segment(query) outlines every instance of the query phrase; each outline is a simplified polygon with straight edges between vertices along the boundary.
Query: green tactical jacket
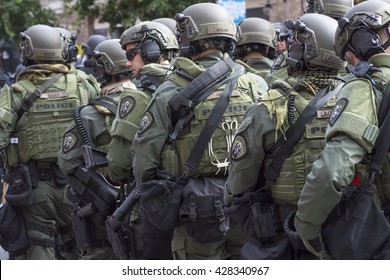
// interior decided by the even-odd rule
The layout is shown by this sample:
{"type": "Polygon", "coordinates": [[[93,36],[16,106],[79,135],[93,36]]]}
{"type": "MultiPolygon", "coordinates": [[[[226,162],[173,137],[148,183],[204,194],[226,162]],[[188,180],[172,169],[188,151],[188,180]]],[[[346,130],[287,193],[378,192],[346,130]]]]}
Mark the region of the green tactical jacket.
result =
{"type": "MultiPolygon", "coordinates": [[[[327,144],[318,159],[313,163],[311,172],[308,177],[298,202],[298,210],[295,220],[295,225],[302,238],[310,240],[318,236],[321,230],[321,226],[331,211],[339,201],[344,188],[349,185],[358,171],[359,165],[371,150],[376,139],[378,128],[377,112],[382,94],[376,94],[369,80],[362,78],[347,82],[339,93],[338,101],[331,115],[326,134],[327,144]]],[[[373,75],[373,79],[379,88],[384,88],[386,83],[390,80],[390,54],[376,54],[369,61],[381,70],[373,75]]],[[[386,197],[381,199],[390,200],[389,185],[389,155],[387,159],[380,180],[385,188],[384,192],[386,197]]]]}

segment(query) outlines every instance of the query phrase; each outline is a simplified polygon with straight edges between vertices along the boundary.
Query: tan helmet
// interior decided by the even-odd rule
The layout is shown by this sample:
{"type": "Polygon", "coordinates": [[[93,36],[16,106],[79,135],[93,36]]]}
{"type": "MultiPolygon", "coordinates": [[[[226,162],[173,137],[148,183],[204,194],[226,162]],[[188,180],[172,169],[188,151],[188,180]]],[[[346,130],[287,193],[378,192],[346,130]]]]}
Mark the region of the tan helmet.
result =
{"type": "Polygon", "coordinates": [[[177,22],[178,38],[180,38],[180,49],[181,55],[193,55],[201,52],[209,48],[217,48],[228,52],[233,50],[236,42],[236,28],[233,19],[225,8],[220,5],[213,3],[198,3],[188,7],[181,13],[177,13],[175,18],[177,22]],[[198,41],[202,39],[206,40],[207,44],[200,45],[198,41]]]}
{"type": "Polygon", "coordinates": [[[378,0],[371,0],[369,1],[361,2],[349,10],[343,17],[339,19],[337,29],[335,33],[335,51],[341,58],[346,59],[345,55],[347,51],[351,51],[353,53],[361,60],[368,60],[372,55],[385,52],[385,50],[390,44],[390,40],[383,42],[377,31],[383,28],[389,26],[390,20],[390,4],[384,1],[378,0]]]}
{"type": "Polygon", "coordinates": [[[288,39],[288,57],[285,62],[293,68],[300,70],[306,68],[310,69],[312,64],[315,67],[319,66],[332,69],[344,69],[347,64],[337,56],[334,50],[334,34],[337,27],[337,20],[325,15],[312,13],[307,13],[300,17],[297,21],[287,20],[284,24],[292,33],[288,39]]]}
{"type": "Polygon", "coordinates": [[[178,46],[176,36],[167,26],[159,22],[145,21],[137,24],[131,27],[123,32],[120,39],[120,43],[123,49],[125,49],[127,44],[132,43],[139,43],[147,39],[154,39],[158,44],[161,50],[178,49],[178,46]]]}
{"type": "Polygon", "coordinates": [[[135,43],[145,64],[150,63],[158,63],[164,56],[163,60],[169,60],[173,58],[179,47],[177,42],[176,35],[164,24],[157,22],[145,21],[137,24],[124,31],[121,36],[120,43],[122,49],[126,50],[126,44],[135,43]]]}
{"type": "Polygon", "coordinates": [[[186,33],[186,37],[191,41],[210,38],[220,37],[224,37],[236,40],[236,28],[233,19],[225,8],[215,3],[198,3],[188,7],[181,13],[176,14],[176,21],[178,22],[177,26],[180,31],[186,33]]]}
{"type": "Polygon", "coordinates": [[[51,27],[46,25],[39,24],[30,27],[25,31],[20,33],[20,40],[21,58],[23,63],[27,64],[32,61],[57,62],[61,63],[65,61],[67,55],[64,46],[64,42],[60,35],[58,31],[51,27]]]}
{"type": "Polygon", "coordinates": [[[354,1],[352,0],[307,0],[308,4],[308,9],[305,11],[308,13],[315,13],[324,14],[333,18],[337,19],[343,16],[348,10],[354,6],[354,1]]]}
{"type": "Polygon", "coordinates": [[[237,46],[248,44],[259,44],[266,45],[272,48],[276,47],[275,33],[275,29],[271,22],[267,20],[260,18],[250,17],[252,18],[246,18],[240,21],[237,27],[237,46]]]}
{"type": "Polygon", "coordinates": [[[161,23],[168,27],[173,33],[174,34],[176,34],[176,21],[174,19],[170,18],[155,18],[157,19],[153,19],[152,22],[156,22],[161,23]]]}
{"type": "Polygon", "coordinates": [[[108,39],[100,43],[99,43],[93,51],[93,58],[94,64],[98,66],[103,68],[105,73],[109,75],[114,75],[125,72],[129,72],[129,68],[126,67],[127,60],[125,51],[121,47],[119,43],[119,39],[108,39]]]}

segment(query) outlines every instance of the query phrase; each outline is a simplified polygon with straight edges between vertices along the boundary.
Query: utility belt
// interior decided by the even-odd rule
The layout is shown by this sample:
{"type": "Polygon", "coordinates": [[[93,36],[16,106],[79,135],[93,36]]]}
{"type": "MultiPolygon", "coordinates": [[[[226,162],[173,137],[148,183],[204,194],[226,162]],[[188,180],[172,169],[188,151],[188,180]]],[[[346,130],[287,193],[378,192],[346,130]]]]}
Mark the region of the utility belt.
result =
{"type": "Polygon", "coordinates": [[[30,174],[32,181],[32,185],[35,189],[38,185],[38,181],[44,181],[52,183],[55,186],[60,188],[64,187],[68,184],[68,180],[66,175],[62,172],[57,164],[52,162],[46,162],[42,161],[30,160],[27,164],[30,174]]]}

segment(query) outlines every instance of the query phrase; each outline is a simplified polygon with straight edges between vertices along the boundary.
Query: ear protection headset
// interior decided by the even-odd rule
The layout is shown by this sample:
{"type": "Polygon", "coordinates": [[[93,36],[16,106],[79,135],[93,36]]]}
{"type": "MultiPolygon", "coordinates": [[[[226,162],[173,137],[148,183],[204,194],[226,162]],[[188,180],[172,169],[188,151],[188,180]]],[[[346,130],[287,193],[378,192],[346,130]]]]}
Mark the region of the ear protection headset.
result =
{"type": "Polygon", "coordinates": [[[140,48],[141,56],[144,61],[148,63],[158,63],[160,58],[161,49],[156,39],[149,38],[145,40],[143,40],[140,44],[140,48]]]}
{"type": "MultiPolygon", "coordinates": [[[[291,67],[297,70],[302,70],[304,66],[304,62],[305,46],[304,44],[297,41],[289,37],[287,40],[288,52],[288,56],[286,59],[286,63],[291,67]]],[[[284,23],[288,30],[289,29],[293,31],[299,32],[303,32],[305,30],[306,24],[300,21],[296,21],[288,20],[284,23]]]]}
{"type": "Polygon", "coordinates": [[[382,41],[379,35],[365,27],[363,27],[358,29],[353,33],[351,37],[350,42],[347,47],[351,51],[361,60],[366,61],[372,56],[379,53],[384,53],[386,48],[390,45],[390,39],[382,45],[382,41]]]}

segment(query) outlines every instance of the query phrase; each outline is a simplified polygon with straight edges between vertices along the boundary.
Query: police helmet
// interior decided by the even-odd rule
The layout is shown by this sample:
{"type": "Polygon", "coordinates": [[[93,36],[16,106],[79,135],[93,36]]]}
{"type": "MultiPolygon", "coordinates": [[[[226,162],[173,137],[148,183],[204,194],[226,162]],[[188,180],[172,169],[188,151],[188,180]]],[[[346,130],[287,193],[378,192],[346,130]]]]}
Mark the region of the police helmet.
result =
{"type": "Polygon", "coordinates": [[[64,42],[64,50],[66,55],[66,59],[64,59],[68,62],[72,62],[76,61],[77,57],[78,50],[76,46],[77,35],[76,33],[72,33],[68,30],[64,28],[60,27],[54,27],[54,29],[58,31],[64,42]]]}
{"type": "Polygon", "coordinates": [[[92,35],[88,38],[86,43],[82,45],[83,47],[84,54],[88,55],[86,56],[91,56],[93,52],[93,51],[97,45],[107,39],[106,38],[106,37],[102,35],[98,34],[93,34],[95,35],[92,35]]]}
{"type": "Polygon", "coordinates": [[[284,24],[280,22],[276,22],[272,23],[275,30],[276,36],[279,41],[286,40],[289,35],[288,31],[284,24]]]}
{"type": "Polygon", "coordinates": [[[170,18],[155,18],[157,19],[153,19],[152,22],[156,22],[161,23],[168,27],[173,33],[174,34],[176,34],[176,21],[174,19],[170,18]]]}
{"type": "Polygon", "coordinates": [[[65,51],[64,44],[63,40],[60,35],[59,32],[52,27],[45,25],[40,24],[29,27],[26,31],[20,33],[20,39],[21,59],[25,65],[33,61],[43,61],[49,63],[64,63],[67,55],[65,51]]]}
{"type": "Polygon", "coordinates": [[[343,16],[348,10],[354,6],[354,1],[352,0],[307,0],[308,4],[308,9],[305,11],[308,13],[315,13],[324,14],[333,18],[337,19],[343,16]]]}
{"type": "Polygon", "coordinates": [[[229,52],[232,42],[236,43],[236,28],[233,19],[225,8],[215,3],[198,3],[188,7],[181,13],[177,13],[175,18],[177,22],[177,28],[182,42],[188,41],[190,45],[189,47],[192,54],[198,53],[209,48],[219,48],[229,52]],[[199,44],[199,40],[204,39],[208,42],[200,48],[199,44]]]}
{"type": "MultiPolygon", "coordinates": [[[[338,26],[335,35],[335,48],[336,52],[341,58],[346,59],[345,55],[347,51],[351,51],[354,54],[361,60],[368,60],[373,55],[379,53],[384,53],[386,49],[390,44],[388,37],[386,42],[382,42],[381,36],[377,32],[385,27],[389,28],[390,16],[390,4],[380,0],[373,0],[359,3],[352,8],[338,21],[338,26]]],[[[385,31],[389,34],[388,30],[385,31]]]]}
{"type": "Polygon", "coordinates": [[[119,39],[107,39],[97,45],[93,52],[93,60],[95,65],[102,68],[106,74],[111,75],[116,75],[121,73],[125,73],[129,72],[129,68],[126,67],[127,60],[125,51],[121,47],[119,43],[119,39]]]}
{"type": "Polygon", "coordinates": [[[341,60],[339,56],[337,56],[334,50],[334,34],[337,27],[337,20],[325,15],[312,13],[307,13],[300,17],[297,21],[289,20],[285,21],[285,26],[292,32],[288,40],[288,56],[286,60],[287,64],[294,70],[301,70],[306,68],[319,67],[317,66],[333,69],[345,69],[345,62],[341,60]]]}
{"type": "Polygon", "coordinates": [[[168,54],[168,56],[164,58],[170,60],[173,56],[175,51],[178,50],[178,45],[176,37],[174,33],[165,25],[159,22],[145,21],[146,22],[141,22],[131,27],[122,33],[120,40],[120,44],[122,49],[126,50],[126,45],[130,43],[135,43],[139,49],[139,52],[142,58],[145,63],[158,63],[160,60],[162,55],[168,54]]]}

